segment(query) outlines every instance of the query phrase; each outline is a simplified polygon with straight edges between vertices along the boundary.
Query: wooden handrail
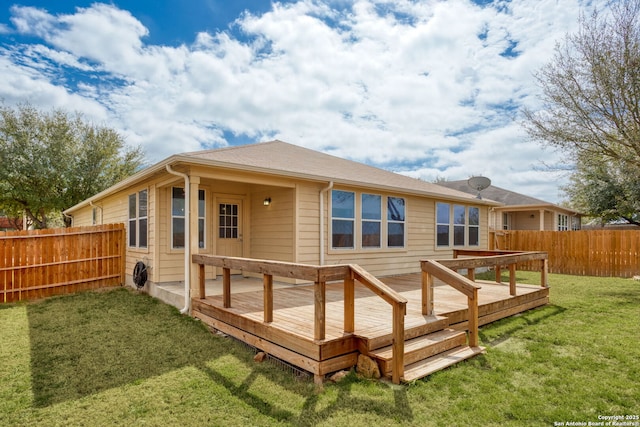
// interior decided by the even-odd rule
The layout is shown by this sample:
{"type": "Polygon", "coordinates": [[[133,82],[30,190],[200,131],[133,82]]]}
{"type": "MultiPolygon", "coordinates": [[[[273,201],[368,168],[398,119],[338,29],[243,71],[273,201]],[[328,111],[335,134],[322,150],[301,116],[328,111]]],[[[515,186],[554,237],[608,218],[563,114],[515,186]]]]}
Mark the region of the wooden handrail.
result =
{"type": "MultiPolygon", "coordinates": [[[[350,266],[351,277],[348,284],[352,285],[354,279],[361,283],[392,306],[393,317],[392,324],[392,358],[393,362],[392,371],[392,382],[398,385],[404,375],[404,318],[406,314],[406,307],[408,300],[358,265],[351,264],[350,266]]],[[[346,307],[353,307],[352,301],[347,302],[347,291],[345,286],[345,326],[353,324],[353,319],[356,317],[354,311],[347,313],[346,307]]],[[[354,298],[354,293],[350,290],[348,298],[354,298]]],[[[347,280],[345,280],[345,285],[347,284],[347,280]]]]}
{"type": "Polygon", "coordinates": [[[421,265],[422,271],[426,272],[443,281],[468,297],[472,297],[476,289],[480,289],[481,287],[477,285],[472,281],[452,270],[446,265],[434,260],[422,260],[421,265]]]}
{"type": "Polygon", "coordinates": [[[469,279],[474,280],[475,269],[481,267],[495,267],[496,282],[501,284],[501,273],[503,265],[509,267],[509,283],[510,295],[516,296],[516,264],[525,262],[536,261],[540,261],[541,283],[541,287],[548,287],[547,281],[548,265],[548,256],[547,252],[532,251],[528,252],[506,251],[466,250],[454,250],[454,259],[440,260],[437,262],[454,270],[464,269],[468,269],[469,279]],[[469,256],[474,258],[458,258],[458,256],[469,256]]]}
{"type": "Polygon", "coordinates": [[[316,282],[321,281],[333,281],[342,280],[349,267],[348,265],[316,266],[307,264],[283,262],[279,261],[234,257],[203,255],[193,254],[192,259],[193,263],[208,265],[233,270],[240,270],[253,273],[266,274],[279,277],[312,281],[316,282]]]}
{"type": "Polygon", "coordinates": [[[453,259],[438,260],[439,263],[453,269],[460,269],[484,267],[489,267],[498,265],[502,266],[506,266],[517,263],[537,260],[548,259],[548,254],[545,252],[512,252],[506,253],[503,251],[478,251],[456,250],[453,259]],[[456,258],[455,255],[470,256],[474,258],[456,258]],[[482,255],[484,254],[493,254],[491,255],[482,255]],[[501,252],[497,254],[494,252],[501,252]]]}
{"type": "MultiPolygon", "coordinates": [[[[432,281],[429,276],[436,277],[460,292],[466,295],[468,300],[468,318],[469,340],[469,346],[473,347],[477,347],[479,343],[478,334],[478,290],[482,288],[469,279],[461,275],[435,260],[423,260],[421,263],[421,268],[427,279],[423,281],[423,297],[431,293],[424,288],[432,286],[432,281]]],[[[432,304],[423,301],[423,308],[432,304]]],[[[427,315],[432,313],[423,313],[427,315]]]]}
{"type": "Polygon", "coordinates": [[[357,264],[352,264],[348,266],[356,279],[391,305],[398,304],[405,304],[409,301],[400,294],[388,286],[357,264]]]}
{"type": "Polygon", "coordinates": [[[355,279],[392,306],[393,316],[392,332],[393,336],[392,350],[393,354],[392,381],[398,385],[404,373],[404,319],[408,300],[358,265],[342,265],[322,266],[266,260],[206,255],[192,255],[192,262],[199,265],[199,281],[200,299],[205,298],[205,282],[204,265],[223,268],[223,301],[225,309],[231,306],[231,295],[230,274],[231,270],[240,270],[247,272],[263,274],[264,322],[273,322],[273,276],[314,282],[314,340],[325,340],[326,304],[326,282],[344,280],[344,333],[353,333],[355,329],[355,296],[354,287],[355,279]]]}

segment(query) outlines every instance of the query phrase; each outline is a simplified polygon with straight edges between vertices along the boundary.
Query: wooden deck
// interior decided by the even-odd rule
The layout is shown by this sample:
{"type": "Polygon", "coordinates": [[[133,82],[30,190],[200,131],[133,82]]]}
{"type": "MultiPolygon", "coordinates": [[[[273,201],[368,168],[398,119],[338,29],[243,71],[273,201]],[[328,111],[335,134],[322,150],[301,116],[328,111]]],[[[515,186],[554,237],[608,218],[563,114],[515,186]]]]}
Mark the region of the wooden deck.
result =
{"type": "MultiPolygon", "coordinates": [[[[268,280],[255,279],[260,290],[234,293],[232,283],[228,293],[192,298],[192,314],[212,327],[247,343],[273,356],[314,374],[317,382],[327,374],[343,369],[349,369],[357,364],[359,354],[365,354],[377,361],[383,376],[392,376],[393,365],[394,324],[398,324],[395,311],[381,295],[356,281],[353,291],[353,307],[351,312],[345,306],[345,282],[328,282],[323,289],[324,299],[323,304],[318,304],[317,284],[299,285],[275,289],[270,275],[268,280]],[[318,310],[322,311],[324,338],[318,339],[318,310]],[[345,327],[349,322],[344,313],[354,313],[353,332],[345,332],[345,327]],[[271,279],[271,297],[265,297],[271,279]],[[268,312],[273,317],[265,321],[268,312]],[[265,303],[273,306],[265,310],[265,303]]],[[[425,315],[424,273],[379,278],[385,285],[406,300],[406,313],[404,317],[403,369],[400,380],[407,381],[419,378],[483,351],[477,344],[473,345],[471,334],[467,345],[467,333],[470,302],[467,296],[450,285],[435,281],[432,288],[433,313],[425,315]]],[[[549,303],[549,290],[547,286],[471,281],[482,288],[477,293],[477,324],[482,325],[549,303]]]]}

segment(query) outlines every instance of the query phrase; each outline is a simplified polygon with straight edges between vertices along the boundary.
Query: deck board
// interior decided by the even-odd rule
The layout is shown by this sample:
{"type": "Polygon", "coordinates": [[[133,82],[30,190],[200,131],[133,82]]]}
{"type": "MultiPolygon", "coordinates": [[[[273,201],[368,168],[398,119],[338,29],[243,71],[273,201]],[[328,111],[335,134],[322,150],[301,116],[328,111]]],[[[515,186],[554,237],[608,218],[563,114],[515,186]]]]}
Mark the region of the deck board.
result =
{"type": "MultiPolygon", "coordinates": [[[[357,337],[383,342],[390,339],[392,331],[392,307],[361,284],[355,283],[355,330],[353,334],[344,334],[344,298],[343,283],[327,283],[326,288],[326,331],[324,340],[314,341],[314,285],[298,285],[273,289],[273,322],[264,323],[262,280],[256,279],[255,291],[231,292],[231,308],[223,308],[223,295],[208,295],[205,299],[193,298],[192,303],[194,312],[203,314],[203,320],[210,319],[209,323],[213,328],[223,322],[230,326],[229,330],[252,334],[252,341],[264,346],[283,346],[283,355],[290,351],[304,358],[304,369],[317,363],[316,372],[353,360],[352,353],[358,350],[357,337]],[[329,362],[332,357],[337,362],[329,362]]],[[[518,285],[516,297],[509,296],[509,285],[490,282],[477,282],[482,288],[479,292],[479,324],[485,324],[548,303],[548,288],[532,285],[518,285]]],[[[420,273],[379,279],[408,300],[404,331],[422,327],[436,320],[433,316],[424,316],[421,312],[421,278],[420,273]]],[[[434,288],[434,305],[435,315],[448,317],[453,328],[462,330],[466,329],[467,297],[449,286],[438,283],[434,288]]]]}

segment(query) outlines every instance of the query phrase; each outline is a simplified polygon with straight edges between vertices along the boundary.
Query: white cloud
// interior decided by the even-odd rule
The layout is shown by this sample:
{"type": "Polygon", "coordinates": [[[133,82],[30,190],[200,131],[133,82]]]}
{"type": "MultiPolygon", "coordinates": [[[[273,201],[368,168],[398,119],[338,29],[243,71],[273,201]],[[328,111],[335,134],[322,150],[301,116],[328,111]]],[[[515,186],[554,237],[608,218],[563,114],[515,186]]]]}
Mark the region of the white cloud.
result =
{"type": "MultiPolygon", "coordinates": [[[[539,161],[553,155],[528,142],[513,117],[523,104],[536,106],[533,72],[551,58],[554,42],[576,28],[579,0],[512,1],[497,7],[481,7],[467,0],[383,2],[360,0],[344,10],[333,6],[346,4],[307,0],[284,5],[275,3],[269,12],[261,15],[244,14],[234,23],[237,33],[194,33],[191,45],[161,46],[144,43],[149,30],[127,11],[99,3],[67,15],[53,15],[37,8],[13,6],[11,12],[15,32],[40,38],[42,42],[0,51],[0,97],[9,103],[27,100],[45,108],[51,106],[80,110],[120,130],[130,143],[144,146],[152,162],[177,152],[225,145],[224,132],[256,139],[278,138],[345,157],[385,165],[425,179],[465,179],[478,172],[491,177],[495,184],[552,201],[557,200],[556,178],[540,183],[539,161]],[[64,76],[74,72],[84,73],[80,82],[73,86],[64,76]],[[518,55],[504,55],[509,48],[518,55]]],[[[14,31],[3,27],[0,32],[14,31]]]]}

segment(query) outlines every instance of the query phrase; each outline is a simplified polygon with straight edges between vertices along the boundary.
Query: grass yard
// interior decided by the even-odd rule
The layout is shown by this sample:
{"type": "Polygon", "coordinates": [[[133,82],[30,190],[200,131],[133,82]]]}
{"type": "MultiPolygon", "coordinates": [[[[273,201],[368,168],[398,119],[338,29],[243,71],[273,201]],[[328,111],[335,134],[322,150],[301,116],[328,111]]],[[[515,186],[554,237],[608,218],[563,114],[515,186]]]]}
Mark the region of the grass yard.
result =
{"type": "MultiPolygon", "coordinates": [[[[283,425],[318,426],[522,426],[549,426],[571,423],[608,422],[598,417],[629,416],[630,425],[640,425],[640,390],[640,282],[627,279],[600,278],[550,275],[552,304],[481,328],[481,344],[487,347],[486,354],[412,384],[400,386],[362,379],[351,373],[339,384],[328,384],[319,392],[311,380],[300,380],[269,362],[254,363],[252,351],[230,339],[214,335],[198,322],[145,295],[123,288],[54,298],[33,303],[0,306],[0,426],[140,426],[260,426],[283,425]]],[[[518,281],[536,283],[540,274],[519,272],[518,281]]]]}

